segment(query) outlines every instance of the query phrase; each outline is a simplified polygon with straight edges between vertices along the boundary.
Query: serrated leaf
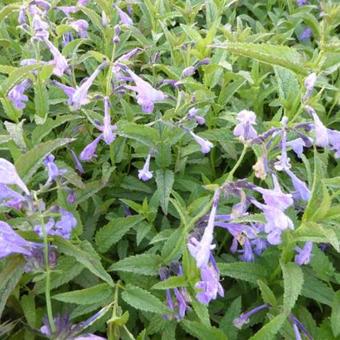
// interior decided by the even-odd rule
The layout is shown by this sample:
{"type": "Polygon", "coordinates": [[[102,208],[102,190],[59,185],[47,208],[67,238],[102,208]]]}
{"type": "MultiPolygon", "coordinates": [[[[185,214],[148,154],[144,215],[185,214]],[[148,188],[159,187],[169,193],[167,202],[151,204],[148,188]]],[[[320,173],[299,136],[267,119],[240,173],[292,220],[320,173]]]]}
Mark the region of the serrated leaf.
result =
{"type": "Polygon", "coordinates": [[[78,247],[69,241],[59,237],[56,237],[54,242],[57,246],[59,251],[67,255],[74,257],[83,265],[88,269],[95,275],[100,278],[111,286],[114,286],[111,276],[106,272],[100,261],[99,256],[95,252],[90,243],[84,240],[81,245],[82,247],[78,247]],[[86,248],[86,250],[83,249],[86,248]]]}
{"type": "Polygon", "coordinates": [[[103,283],[91,287],[79,290],[71,291],[54,295],[52,298],[62,302],[75,304],[80,305],[84,305],[93,304],[103,300],[110,301],[113,296],[113,291],[111,286],[105,283],[103,283]]]}
{"type": "Polygon", "coordinates": [[[118,242],[131,228],[140,222],[145,218],[139,215],[135,215],[133,216],[123,217],[114,219],[97,231],[95,238],[98,251],[103,253],[109,250],[111,246],[118,242]]]}
{"type": "Polygon", "coordinates": [[[337,337],[340,333],[340,290],[334,294],[332,305],[332,307],[331,318],[330,318],[332,330],[335,337],[337,337]]]}
{"type": "Polygon", "coordinates": [[[175,230],[167,240],[164,245],[161,252],[162,259],[164,263],[168,263],[174,260],[179,258],[183,251],[187,237],[187,233],[186,229],[182,228],[180,228],[175,230]]]}
{"type": "Polygon", "coordinates": [[[294,306],[298,297],[301,292],[304,280],[302,269],[298,265],[291,262],[286,264],[281,264],[283,274],[284,292],[284,312],[288,315],[294,306]]]}
{"type": "Polygon", "coordinates": [[[172,276],[163,281],[161,281],[152,286],[151,289],[157,289],[162,290],[175,288],[180,287],[185,287],[188,285],[184,276],[172,276]]]}
{"type": "Polygon", "coordinates": [[[278,333],[280,329],[283,325],[286,319],[286,315],[284,314],[280,314],[276,316],[269,322],[258,331],[255,335],[250,338],[250,340],[268,340],[275,339],[276,334],[278,333]]]}
{"type": "Polygon", "coordinates": [[[41,165],[46,156],[53,152],[55,150],[72,142],[74,139],[66,138],[61,138],[59,139],[51,140],[37,145],[27,152],[19,157],[15,162],[15,166],[17,170],[20,177],[27,183],[33,175],[38,169],[41,165]]]}
{"type": "Polygon", "coordinates": [[[190,334],[196,338],[204,340],[210,339],[219,340],[227,340],[227,336],[220,330],[214,327],[208,326],[196,321],[182,320],[181,325],[184,329],[186,331],[190,334]]]}
{"type": "Polygon", "coordinates": [[[228,276],[234,278],[257,284],[257,280],[264,280],[268,274],[264,266],[256,263],[238,262],[232,263],[218,263],[218,267],[222,276],[228,276]]]}
{"type": "Polygon", "coordinates": [[[174,181],[174,173],[170,170],[157,170],[156,173],[156,178],[157,190],[159,191],[160,197],[160,204],[165,215],[166,213],[167,215],[170,196],[170,195],[174,181]]]}
{"type": "Polygon", "coordinates": [[[142,255],[131,256],[121,260],[115,263],[109,267],[108,271],[116,271],[131,272],[144,275],[157,275],[160,267],[161,260],[160,256],[152,254],[140,254],[142,255]]]}
{"type": "Polygon", "coordinates": [[[141,288],[132,285],[128,285],[123,292],[122,295],[123,300],[128,304],[137,309],[140,310],[151,312],[158,314],[169,314],[170,310],[156,297],[147,291],[141,288]]]}
{"type": "Polygon", "coordinates": [[[2,269],[0,273],[0,319],[6,304],[7,300],[16,286],[20,279],[24,271],[24,266],[25,262],[22,256],[18,255],[8,259],[5,265],[2,269]]]}
{"type": "Polygon", "coordinates": [[[231,53],[239,56],[248,57],[270,65],[275,65],[290,69],[296,73],[307,75],[308,71],[304,66],[302,62],[302,56],[293,48],[287,46],[279,45],[275,45],[263,43],[259,44],[252,43],[228,42],[227,44],[222,46],[218,46],[219,48],[223,48],[227,50],[231,53]]]}
{"type": "Polygon", "coordinates": [[[264,302],[272,306],[276,306],[277,305],[277,301],[275,296],[271,289],[263,282],[263,281],[259,280],[257,282],[260,289],[262,298],[264,302]]]}
{"type": "Polygon", "coordinates": [[[222,319],[221,320],[219,324],[219,328],[227,335],[229,340],[236,340],[237,338],[238,329],[233,325],[233,321],[241,314],[241,297],[238,297],[231,303],[222,319]]]}
{"type": "Polygon", "coordinates": [[[35,120],[38,125],[41,125],[45,123],[48,115],[49,110],[48,93],[45,83],[40,76],[39,74],[34,84],[34,93],[35,115],[35,120]]]}

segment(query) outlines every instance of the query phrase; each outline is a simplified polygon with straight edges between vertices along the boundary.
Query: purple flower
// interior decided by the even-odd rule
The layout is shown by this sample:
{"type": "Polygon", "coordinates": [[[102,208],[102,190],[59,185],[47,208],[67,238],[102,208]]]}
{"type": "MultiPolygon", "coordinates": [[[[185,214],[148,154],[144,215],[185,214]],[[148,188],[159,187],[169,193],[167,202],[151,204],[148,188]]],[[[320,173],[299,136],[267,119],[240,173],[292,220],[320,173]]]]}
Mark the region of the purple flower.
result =
{"type": "Polygon", "coordinates": [[[151,85],[135,74],[135,73],[128,69],[127,71],[135,83],[135,86],[127,86],[125,87],[132,90],[137,93],[137,102],[141,107],[143,112],[148,113],[152,113],[154,108],[154,103],[162,100],[166,99],[167,96],[161,91],[154,89],[151,85]]]}
{"type": "Polygon", "coordinates": [[[290,169],[286,169],[285,171],[291,179],[293,185],[295,189],[297,194],[297,198],[306,201],[308,201],[311,195],[310,191],[305,183],[298,178],[290,169]]]}
{"type": "Polygon", "coordinates": [[[200,268],[203,266],[207,266],[211,256],[211,250],[215,248],[215,245],[212,244],[215,221],[216,214],[220,195],[220,190],[216,190],[213,198],[213,202],[207,226],[204,231],[204,234],[199,242],[195,237],[191,237],[187,245],[191,256],[195,258],[197,267],[200,268]]]}
{"type": "Polygon", "coordinates": [[[140,170],[138,170],[138,178],[144,182],[150,180],[153,176],[153,172],[149,170],[150,165],[151,153],[149,153],[147,157],[144,165],[142,169],[140,170]]]}
{"type": "Polygon", "coordinates": [[[311,28],[310,27],[306,27],[308,28],[305,28],[299,36],[299,40],[304,42],[305,41],[309,40],[312,36],[313,32],[311,28]]]}
{"type": "Polygon", "coordinates": [[[31,242],[27,241],[15,232],[6,222],[0,221],[0,258],[8,256],[14,253],[23,254],[21,255],[30,256],[32,255],[32,251],[36,244],[31,242]]]}
{"type": "Polygon", "coordinates": [[[26,79],[21,82],[13,87],[8,93],[8,98],[12,103],[15,107],[15,108],[19,110],[23,110],[25,107],[28,100],[28,98],[24,93],[30,86],[31,85],[31,81],[27,79],[26,79]]]}
{"type": "Polygon", "coordinates": [[[78,3],[77,4],[81,6],[86,6],[88,4],[89,0],[78,0],[78,3]]]}
{"type": "Polygon", "coordinates": [[[72,192],[71,190],[67,196],[67,202],[70,204],[74,204],[76,201],[76,194],[72,189],[72,192]]]}
{"type": "Polygon", "coordinates": [[[73,215],[73,214],[62,208],[57,209],[60,215],[60,220],[56,222],[54,218],[49,218],[48,222],[44,226],[38,225],[34,226],[34,231],[41,237],[43,237],[43,229],[44,227],[47,235],[53,235],[60,236],[66,239],[70,239],[72,231],[77,225],[77,221],[73,215]]]}
{"type": "Polygon", "coordinates": [[[288,117],[283,117],[281,122],[282,126],[281,135],[281,154],[278,158],[278,162],[275,162],[274,166],[276,170],[280,171],[291,168],[289,156],[288,158],[287,154],[287,135],[286,126],[288,121],[288,117]]]}
{"type": "Polygon", "coordinates": [[[297,253],[295,257],[295,263],[296,263],[301,266],[301,265],[305,265],[310,263],[313,244],[311,241],[307,241],[304,246],[303,248],[297,247],[295,249],[297,253]]]}
{"type": "Polygon", "coordinates": [[[115,134],[113,133],[113,129],[111,124],[110,107],[109,97],[105,96],[104,99],[104,110],[103,129],[103,140],[104,140],[106,144],[110,145],[115,139],[115,134]]]}
{"type": "Polygon", "coordinates": [[[72,149],[70,150],[73,161],[76,169],[80,174],[84,174],[85,172],[83,167],[75,152],[72,149]]]}
{"type": "Polygon", "coordinates": [[[90,161],[94,158],[96,157],[96,149],[100,140],[102,139],[102,134],[101,134],[94,140],[84,148],[82,152],[80,154],[80,160],[85,161],[90,161]]]}
{"type": "Polygon", "coordinates": [[[34,38],[38,40],[43,40],[41,41],[48,39],[49,35],[48,29],[49,27],[49,25],[43,20],[41,18],[38,14],[36,14],[33,16],[32,25],[34,33],[34,38]]]}
{"type": "Polygon", "coordinates": [[[330,148],[334,151],[335,151],[335,158],[340,158],[340,132],[335,130],[328,129],[328,135],[330,148]]]}
{"type": "Polygon", "coordinates": [[[316,73],[311,73],[306,77],[304,81],[304,85],[306,89],[306,92],[303,98],[305,100],[307,100],[312,94],[315,84],[317,77],[316,73]]]}
{"type": "Polygon", "coordinates": [[[187,116],[188,119],[191,120],[195,120],[198,125],[203,125],[205,124],[205,120],[203,116],[197,115],[198,110],[195,108],[191,108],[188,113],[187,116]]]}
{"type": "Polygon", "coordinates": [[[101,14],[101,22],[103,26],[103,27],[107,27],[108,26],[110,21],[109,20],[104,10],[103,10],[101,14]]]}
{"type": "Polygon", "coordinates": [[[317,146],[323,147],[327,147],[329,144],[328,132],[327,129],[321,121],[314,109],[310,106],[305,106],[306,109],[309,114],[312,115],[314,122],[315,133],[316,141],[315,141],[317,146]]]}
{"type": "Polygon", "coordinates": [[[249,323],[249,318],[253,315],[261,311],[269,308],[269,305],[267,304],[263,304],[245,313],[242,313],[238,318],[234,319],[233,323],[236,328],[241,329],[245,324],[249,323]]]}
{"type": "Polygon", "coordinates": [[[297,139],[292,140],[286,143],[287,148],[288,147],[291,147],[293,151],[294,151],[297,156],[297,157],[301,158],[301,157],[303,153],[303,148],[306,147],[305,141],[301,138],[297,138],[297,139]]]}
{"type": "Polygon", "coordinates": [[[116,9],[120,18],[120,22],[123,24],[128,25],[126,26],[131,26],[133,25],[133,21],[128,14],[127,14],[123,11],[117,6],[115,6],[116,9]]]}
{"type": "Polygon", "coordinates": [[[255,129],[254,130],[253,125],[256,125],[256,116],[254,112],[246,110],[243,110],[238,113],[236,120],[237,119],[238,123],[235,127],[233,131],[234,136],[238,137],[242,142],[247,141],[253,139],[257,137],[257,133],[255,129]]]}
{"type": "MultiPolygon", "coordinates": [[[[81,106],[86,104],[89,102],[88,95],[88,91],[95,79],[106,64],[106,62],[104,62],[98,66],[91,76],[84,81],[76,90],[72,91],[71,91],[68,87],[67,91],[69,93],[73,92],[71,97],[69,97],[69,102],[72,110],[76,110],[80,109],[81,106]]],[[[65,91],[65,93],[67,96],[68,94],[65,91]]]]}
{"type": "Polygon", "coordinates": [[[70,16],[70,14],[73,14],[78,12],[79,10],[80,9],[75,6],[60,6],[56,7],[56,8],[62,11],[66,16],[70,16]]]}
{"type": "Polygon", "coordinates": [[[0,184],[4,184],[9,185],[14,184],[21,188],[27,195],[29,195],[29,191],[27,187],[23,181],[21,179],[17,173],[15,166],[11,163],[5,159],[1,158],[0,159],[0,184]]]}
{"type": "Polygon", "coordinates": [[[7,186],[3,184],[0,184],[0,204],[10,208],[13,208],[18,210],[21,209],[23,204],[26,200],[22,195],[11,189],[7,186]]]}
{"type": "Polygon", "coordinates": [[[201,137],[200,137],[194,133],[195,132],[190,131],[191,136],[193,137],[196,143],[200,145],[201,149],[201,152],[204,154],[209,153],[211,149],[214,145],[209,141],[201,137]]]}
{"type": "Polygon", "coordinates": [[[26,6],[21,6],[19,10],[18,21],[19,25],[22,25],[27,23],[26,8],[26,6]]]}
{"type": "MultiPolygon", "coordinates": [[[[72,104],[72,98],[76,90],[72,87],[65,85],[59,82],[54,80],[53,83],[55,85],[61,89],[68,97],[68,101],[67,102],[70,107],[72,104]]],[[[85,104],[89,103],[88,102],[88,101],[84,103],[85,104]]]]}
{"type": "Polygon", "coordinates": [[[87,38],[88,36],[88,31],[87,33],[88,27],[89,25],[87,21],[83,19],[80,19],[70,23],[69,25],[78,33],[81,38],[87,38]]]}
{"type": "Polygon", "coordinates": [[[44,163],[44,164],[47,169],[48,173],[48,177],[47,184],[49,184],[57,179],[58,176],[61,176],[66,173],[67,170],[65,169],[59,169],[55,163],[55,161],[54,163],[55,157],[51,154],[45,158],[44,163]]]}
{"type": "Polygon", "coordinates": [[[197,300],[203,304],[209,304],[210,301],[216,299],[217,295],[224,296],[224,291],[222,286],[220,283],[220,276],[219,271],[213,258],[213,256],[210,256],[210,263],[204,265],[200,268],[201,276],[201,280],[194,286],[201,291],[196,294],[197,300]]]}
{"type": "Polygon", "coordinates": [[[285,210],[286,209],[293,204],[292,194],[286,194],[282,192],[280,185],[276,176],[274,175],[272,176],[274,185],[274,189],[264,189],[260,187],[255,187],[255,190],[261,193],[264,200],[267,205],[270,206],[277,208],[281,210],[285,210]]]}
{"type": "Polygon", "coordinates": [[[66,59],[54,45],[47,39],[44,40],[53,56],[53,61],[50,63],[54,65],[54,68],[53,73],[60,78],[69,67],[66,59]]]}
{"type": "Polygon", "coordinates": [[[181,78],[183,78],[191,76],[196,72],[196,68],[194,66],[190,66],[186,68],[182,71],[181,78]]]}
{"type": "Polygon", "coordinates": [[[309,4],[309,0],[296,0],[297,5],[299,6],[303,6],[309,4]]]}

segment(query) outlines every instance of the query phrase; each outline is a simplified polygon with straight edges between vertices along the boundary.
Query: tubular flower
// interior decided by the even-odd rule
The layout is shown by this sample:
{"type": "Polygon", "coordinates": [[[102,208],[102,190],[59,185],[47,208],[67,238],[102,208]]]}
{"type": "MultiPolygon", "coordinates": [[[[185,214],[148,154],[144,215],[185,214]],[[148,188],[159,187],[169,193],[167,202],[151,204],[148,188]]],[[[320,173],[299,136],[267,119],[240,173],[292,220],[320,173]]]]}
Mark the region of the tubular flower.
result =
{"type": "Polygon", "coordinates": [[[147,157],[144,165],[142,169],[138,170],[138,178],[144,182],[150,180],[153,176],[153,172],[148,168],[150,167],[151,153],[149,153],[147,157]]]}
{"type": "Polygon", "coordinates": [[[254,125],[256,125],[256,116],[254,112],[246,110],[241,110],[238,114],[236,119],[238,122],[233,131],[234,136],[238,137],[242,142],[248,141],[257,137],[257,133],[253,126],[254,125]]]}

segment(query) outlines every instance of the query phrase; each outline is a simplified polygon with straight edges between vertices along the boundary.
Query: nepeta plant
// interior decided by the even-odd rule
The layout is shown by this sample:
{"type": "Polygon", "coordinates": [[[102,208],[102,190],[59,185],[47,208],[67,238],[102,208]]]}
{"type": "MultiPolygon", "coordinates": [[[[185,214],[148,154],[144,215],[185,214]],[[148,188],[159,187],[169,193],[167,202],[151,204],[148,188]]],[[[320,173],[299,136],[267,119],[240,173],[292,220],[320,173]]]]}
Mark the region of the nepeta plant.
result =
{"type": "Polygon", "coordinates": [[[339,162],[340,155],[339,98],[339,29],[340,5],[331,1],[172,1],[61,1],[30,0],[22,2],[2,1],[0,11],[0,148],[0,337],[11,339],[185,339],[193,337],[201,339],[334,339],[339,336],[340,280],[336,265],[339,255],[339,162]]]}

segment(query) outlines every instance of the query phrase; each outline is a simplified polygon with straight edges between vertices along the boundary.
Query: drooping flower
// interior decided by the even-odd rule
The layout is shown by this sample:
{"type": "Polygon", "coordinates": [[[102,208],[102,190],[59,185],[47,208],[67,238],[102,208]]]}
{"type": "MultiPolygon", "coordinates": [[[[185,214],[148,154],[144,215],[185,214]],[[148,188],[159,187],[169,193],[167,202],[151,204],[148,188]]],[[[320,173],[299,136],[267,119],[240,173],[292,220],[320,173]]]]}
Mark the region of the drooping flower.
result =
{"type": "Polygon", "coordinates": [[[183,78],[191,76],[194,74],[195,74],[196,70],[197,69],[193,66],[190,66],[186,68],[182,71],[181,78],[183,78]]]}
{"type": "Polygon", "coordinates": [[[103,139],[105,142],[105,143],[109,145],[110,144],[115,140],[115,135],[114,135],[111,123],[110,106],[109,97],[105,96],[104,99],[104,110],[103,129],[103,139]]]}
{"type": "Polygon", "coordinates": [[[17,209],[17,210],[21,209],[23,204],[26,200],[25,197],[10,188],[4,184],[0,184],[0,205],[3,205],[7,207],[17,209]]]}
{"type": "Polygon", "coordinates": [[[265,310],[269,308],[270,306],[267,304],[263,304],[247,312],[241,314],[238,318],[234,319],[233,323],[236,328],[241,329],[245,324],[249,323],[249,318],[253,315],[263,310],[265,310]]]}
{"type": "Polygon", "coordinates": [[[25,7],[24,5],[20,7],[19,12],[18,19],[18,23],[19,25],[23,25],[27,23],[26,9],[26,5],[25,7]]]}
{"type": "Polygon", "coordinates": [[[77,4],[82,6],[86,6],[88,4],[89,0],[78,0],[78,3],[77,4]]]}
{"type": "Polygon", "coordinates": [[[235,127],[233,131],[234,136],[238,137],[242,142],[247,141],[248,141],[257,137],[257,133],[253,126],[254,125],[256,125],[256,115],[253,111],[243,110],[238,113],[236,120],[237,119],[238,123],[235,127]]]}
{"type": "Polygon", "coordinates": [[[298,6],[303,6],[309,4],[309,0],[296,0],[298,6]]]}
{"type": "Polygon", "coordinates": [[[14,231],[6,222],[0,221],[0,259],[15,253],[24,255],[28,257],[32,255],[32,251],[36,245],[35,243],[27,241],[14,231]]]}
{"type": "MultiPolygon", "coordinates": [[[[99,74],[103,68],[108,63],[104,62],[103,63],[99,65],[89,78],[84,81],[75,91],[71,91],[70,89],[67,89],[68,94],[69,93],[73,92],[71,97],[69,99],[70,105],[72,110],[79,110],[82,105],[86,105],[89,101],[88,96],[88,92],[95,79],[99,74]]],[[[66,92],[64,93],[68,95],[66,92]]]]}
{"type": "Polygon", "coordinates": [[[46,39],[44,40],[50,51],[53,56],[53,61],[50,63],[54,65],[54,68],[53,73],[60,78],[69,67],[66,59],[54,45],[47,39],[46,39]]]}
{"type": "Polygon", "coordinates": [[[197,124],[202,125],[206,124],[205,123],[205,118],[197,114],[198,110],[195,108],[191,108],[188,113],[187,116],[188,119],[191,120],[195,120],[197,124]]]}
{"type": "Polygon", "coordinates": [[[321,121],[314,109],[310,106],[305,105],[305,107],[308,113],[312,116],[314,121],[315,135],[316,139],[315,142],[317,146],[323,147],[327,147],[329,144],[328,132],[327,129],[321,121]]]}
{"type": "Polygon", "coordinates": [[[190,131],[191,136],[193,137],[196,143],[200,145],[201,151],[204,154],[209,153],[211,149],[214,145],[209,141],[195,134],[194,132],[190,131]]]}
{"type": "Polygon", "coordinates": [[[274,166],[277,171],[280,171],[291,168],[290,160],[287,154],[287,133],[286,128],[288,120],[288,118],[287,117],[283,117],[281,121],[282,128],[281,131],[281,154],[278,158],[278,162],[275,162],[274,166]]]}
{"type": "Polygon", "coordinates": [[[154,108],[154,103],[163,100],[167,98],[167,97],[162,91],[154,89],[149,83],[145,81],[130,70],[128,68],[127,71],[135,83],[135,86],[131,86],[127,85],[125,87],[134,91],[137,93],[137,102],[141,107],[143,112],[148,113],[152,113],[154,108]]]}
{"type": "Polygon", "coordinates": [[[9,185],[14,184],[21,188],[28,196],[30,194],[28,188],[19,176],[14,165],[5,159],[1,158],[0,159],[0,184],[4,184],[9,185]]]}
{"type": "Polygon", "coordinates": [[[210,301],[216,299],[218,295],[222,297],[224,296],[224,291],[222,286],[220,283],[220,274],[214,259],[211,255],[209,264],[203,265],[200,269],[201,276],[201,280],[194,287],[200,290],[196,295],[197,300],[203,304],[209,304],[210,301]]]}
{"type": "Polygon", "coordinates": [[[59,169],[55,163],[55,161],[54,163],[55,157],[51,154],[47,156],[44,161],[44,164],[48,172],[48,178],[47,182],[48,184],[56,180],[57,178],[57,177],[61,176],[66,173],[66,169],[59,169]]]}
{"type": "Polygon", "coordinates": [[[211,255],[211,250],[215,248],[215,245],[212,244],[213,240],[213,235],[215,223],[215,219],[219,200],[220,195],[220,191],[221,190],[217,189],[214,194],[212,208],[210,213],[208,222],[207,226],[204,231],[203,236],[199,242],[195,237],[191,237],[187,245],[189,251],[191,256],[195,258],[197,267],[200,268],[203,266],[207,266],[211,255]]]}
{"type": "Polygon", "coordinates": [[[127,14],[117,6],[115,6],[116,9],[120,18],[120,22],[123,24],[128,25],[126,26],[131,26],[133,25],[133,21],[128,14],[127,14]]]}
{"type": "Polygon", "coordinates": [[[79,20],[74,21],[69,24],[78,34],[80,37],[81,38],[87,38],[88,36],[88,31],[87,33],[88,27],[89,25],[87,21],[83,19],[79,19],[79,20]]]}
{"type": "Polygon", "coordinates": [[[79,10],[80,9],[76,6],[60,6],[56,7],[56,8],[62,11],[66,16],[70,16],[70,14],[73,14],[78,12],[79,10]]]}
{"type": "Polygon", "coordinates": [[[49,25],[37,14],[36,14],[33,16],[32,25],[34,33],[34,39],[40,40],[43,41],[49,37],[49,33],[48,31],[49,25]]]}
{"type": "Polygon", "coordinates": [[[304,85],[306,90],[306,92],[303,98],[305,100],[306,100],[312,95],[316,80],[317,80],[317,76],[316,73],[311,73],[306,77],[304,81],[304,85]]]}
{"type": "Polygon", "coordinates": [[[313,338],[309,333],[305,326],[292,314],[289,315],[289,320],[291,323],[292,324],[296,340],[302,340],[302,338],[300,332],[302,332],[308,340],[313,340],[313,338]]]}
{"type": "Polygon", "coordinates": [[[330,148],[334,151],[335,151],[335,158],[340,158],[340,132],[335,130],[328,129],[328,135],[330,148]]]}
{"type": "Polygon", "coordinates": [[[293,185],[296,191],[297,197],[299,199],[301,199],[305,201],[308,201],[311,195],[311,193],[306,184],[295,175],[290,169],[286,169],[285,171],[291,179],[293,185]]]}
{"type": "Polygon", "coordinates": [[[15,108],[19,110],[23,110],[26,106],[26,102],[28,101],[28,97],[24,93],[31,85],[31,81],[27,79],[26,79],[21,82],[13,87],[8,93],[8,98],[12,103],[15,107],[15,108]]]}
{"type": "Polygon", "coordinates": [[[295,259],[295,263],[296,263],[301,266],[301,265],[305,265],[310,263],[312,252],[313,244],[311,241],[307,241],[304,246],[303,248],[297,247],[295,248],[297,255],[296,253],[295,259]]]}
{"type": "Polygon", "coordinates": [[[151,179],[153,176],[153,172],[148,168],[150,167],[151,153],[149,153],[147,157],[144,165],[142,169],[138,170],[138,178],[143,181],[147,181],[151,179]]]}
{"type": "Polygon", "coordinates": [[[299,36],[299,40],[303,42],[307,41],[308,40],[312,37],[313,32],[311,28],[310,27],[306,27],[301,33],[299,36]]]}
{"type": "Polygon", "coordinates": [[[77,226],[77,221],[73,215],[73,214],[62,208],[56,210],[60,214],[60,218],[57,222],[54,218],[49,218],[48,222],[44,226],[40,225],[34,225],[34,231],[42,238],[44,234],[44,227],[47,235],[53,235],[60,236],[68,240],[71,236],[72,230],[77,226]]]}
{"type": "Polygon", "coordinates": [[[94,158],[96,157],[96,150],[99,142],[102,138],[102,134],[100,134],[97,138],[87,145],[80,154],[80,160],[85,161],[90,161],[94,158]]]}
{"type": "Polygon", "coordinates": [[[289,141],[286,144],[287,147],[291,147],[293,151],[294,151],[297,156],[297,157],[301,158],[301,157],[303,153],[303,149],[306,145],[304,140],[301,138],[296,138],[296,139],[289,141]]]}

